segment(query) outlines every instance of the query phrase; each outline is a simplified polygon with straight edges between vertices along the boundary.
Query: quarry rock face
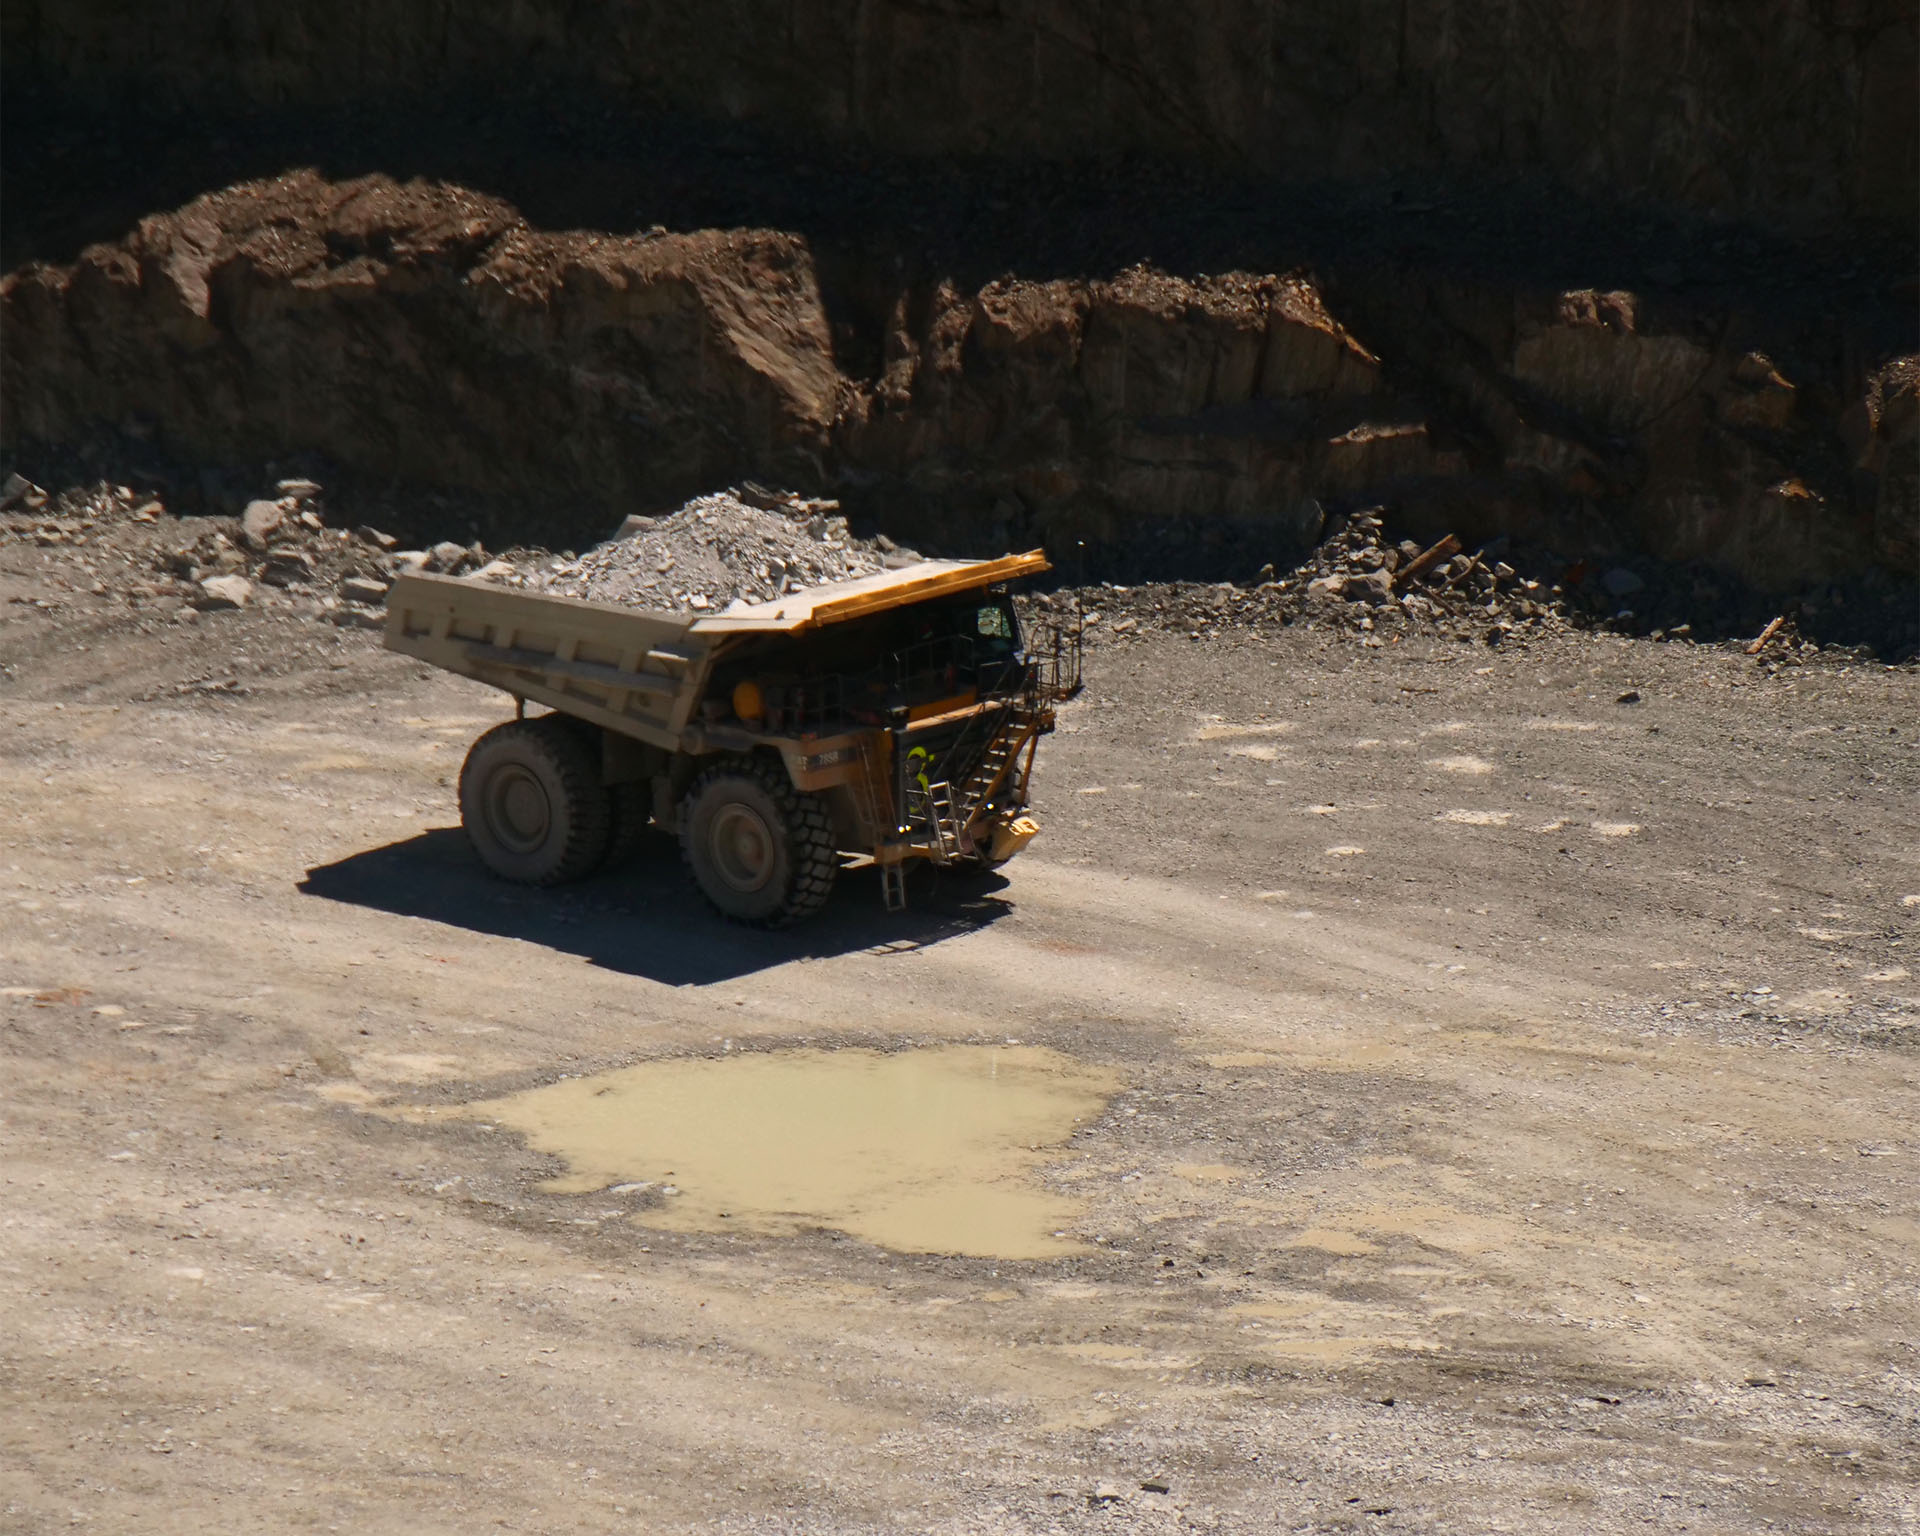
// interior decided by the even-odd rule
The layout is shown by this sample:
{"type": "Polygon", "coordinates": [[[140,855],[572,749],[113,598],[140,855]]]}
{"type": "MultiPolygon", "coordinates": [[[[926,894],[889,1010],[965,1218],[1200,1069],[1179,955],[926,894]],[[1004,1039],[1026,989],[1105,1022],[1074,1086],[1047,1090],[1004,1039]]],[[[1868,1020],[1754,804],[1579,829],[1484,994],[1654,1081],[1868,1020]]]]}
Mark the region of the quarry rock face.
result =
{"type": "Polygon", "coordinates": [[[1098,280],[1002,278],[978,287],[900,280],[872,366],[856,369],[837,352],[812,251],[800,236],[752,229],[626,236],[532,230],[509,204],[454,185],[373,176],[335,183],[309,170],[212,193],[62,264],[27,263],[0,282],[1,443],[14,446],[124,433],[188,462],[259,463],[305,449],[359,475],[460,487],[524,504],[535,536],[541,509],[591,507],[611,523],[747,477],[835,494],[893,534],[935,550],[1047,546],[1073,575],[1117,562],[1232,575],[1315,542],[1327,511],[1384,505],[1427,538],[1528,536],[1576,560],[1630,550],[1715,565],[1764,590],[1917,567],[1914,359],[1883,361],[1819,323],[1800,334],[1752,314],[1674,296],[1462,280],[1422,289],[1385,270],[1323,282],[1306,272],[1177,276],[1140,265],[1098,280]]]}
{"type": "Polygon", "coordinates": [[[1315,539],[1323,505],[1393,505],[1432,535],[1524,533],[1584,554],[1634,547],[1674,561],[1706,560],[1764,589],[1843,577],[1875,562],[1910,573],[1911,447],[1911,368],[1889,364],[1885,385],[1829,368],[1799,384],[1749,342],[1754,318],[1619,292],[1485,290],[1474,305],[1436,301],[1415,321],[1391,304],[1357,303],[1378,356],[1332,314],[1327,296],[1307,277],[1240,274],[1188,279],[1137,269],[1104,283],[996,283],[969,297],[944,286],[925,301],[921,327],[895,329],[883,375],[842,424],[843,461],[885,476],[1001,545],[1044,534],[1055,548],[1133,543],[1204,564],[1206,550],[1264,537],[1282,549],[1315,539]],[[1848,401],[1858,422],[1857,467],[1845,470],[1838,406],[1848,401]]]}
{"type": "Polygon", "coordinates": [[[1580,291],[1560,295],[1550,316],[1521,318],[1507,373],[1524,408],[1531,402],[1536,432],[1560,422],[1566,451],[1542,457],[1536,440],[1519,450],[1550,482],[1556,469],[1573,484],[1588,483],[1617,509],[1637,543],[1659,557],[1683,561],[1711,551],[1714,561],[1763,584],[1839,577],[1873,559],[1871,510],[1833,460],[1833,420],[1806,419],[1800,389],[1768,355],[1707,331],[1684,309],[1648,307],[1633,293],[1580,291]]]}
{"type": "Polygon", "coordinates": [[[1802,220],[1872,218],[1910,223],[1916,172],[1916,12],[1902,0],[1696,0],[1527,0],[1491,7],[1440,0],[1207,0],[1175,7],[1144,0],[1012,0],[1008,3],[818,5],[785,0],[730,7],[523,0],[514,6],[448,7],[443,0],[163,0],[14,0],[0,24],[8,91],[41,86],[113,104],[134,92],[149,106],[198,108],[210,95],[229,105],[281,107],[359,97],[371,102],[583,87],[638,109],[656,104],[905,152],[1081,157],[1137,150],[1292,175],[1350,178],[1425,171],[1544,177],[1587,193],[1802,220]]]}
{"type": "Polygon", "coordinates": [[[919,495],[992,509],[982,536],[990,542],[1017,542],[1039,512],[1051,532],[1106,543],[1131,540],[1224,543],[1258,530],[1282,548],[1305,544],[1318,534],[1319,508],[1310,500],[1337,455],[1326,448],[1382,389],[1377,361],[1329,315],[1317,290],[1306,279],[1240,273],[1190,280],[1136,268],[1102,283],[1000,281],[968,296],[944,287],[933,294],[918,334],[901,331],[889,340],[892,361],[868,400],[842,426],[846,456],[868,470],[892,474],[919,495]]]}
{"type": "Polygon", "coordinates": [[[1875,373],[1862,400],[1843,423],[1843,433],[1860,441],[1853,468],[1872,496],[1872,533],[1875,555],[1886,568],[1903,573],[1920,571],[1920,356],[1898,359],[1875,373]]]}
{"type": "Polygon", "coordinates": [[[509,206],[462,188],[372,177],[335,184],[305,172],[216,192],[60,267],[30,264],[4,279],[6,437],[59,440],[86,419],[151,429],[182,456],[245,462],[310,447],[366,470],[523,494],[583,485],[612,500],[704,486],[750,468],[809,471],[824,446],[840,390],[808,255],[797,238],[748,230],[631,238],[533,232],[509,206]]]}

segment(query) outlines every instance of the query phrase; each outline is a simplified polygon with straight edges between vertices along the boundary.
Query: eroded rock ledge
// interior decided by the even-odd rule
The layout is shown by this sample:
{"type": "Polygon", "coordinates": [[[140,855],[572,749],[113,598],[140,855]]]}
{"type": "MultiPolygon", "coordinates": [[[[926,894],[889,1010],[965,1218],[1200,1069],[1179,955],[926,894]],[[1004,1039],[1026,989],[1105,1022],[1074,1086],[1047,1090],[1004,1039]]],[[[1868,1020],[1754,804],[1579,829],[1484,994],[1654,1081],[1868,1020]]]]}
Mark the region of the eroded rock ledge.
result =
{"type": "Polygon", "coordinates": [[[1411,526],[1538,538],[1575,555],[1625,548],[1714,564],[1764,590],[1920,567],[1914,358],[1879,358],[1847,336],[1794,334],[1761,316],[1628,292],[1424,285],[1392,272],[1171,275],[1142,267],[1093,279],[899,282],[870,370],[844,364],[812,251],[800,236],[766,229],[632,235],[536,231],[507,203],[452,185],[299,173],[213,192],[65,265],[27,264],[3,281],[5,444],[70,443],[107,431],[146,439],[183,461],[252,462],[314,452],[355,473],[458,486],[525,503],[530,527],[558,504],[617,513],[671,503],[747,474],[839,491],[900,533],[933,544],[1046,542],[1089,567],[1146,559],[1194,575],[1307,544],[1328,508],[1387,504],[1411,526]]]}

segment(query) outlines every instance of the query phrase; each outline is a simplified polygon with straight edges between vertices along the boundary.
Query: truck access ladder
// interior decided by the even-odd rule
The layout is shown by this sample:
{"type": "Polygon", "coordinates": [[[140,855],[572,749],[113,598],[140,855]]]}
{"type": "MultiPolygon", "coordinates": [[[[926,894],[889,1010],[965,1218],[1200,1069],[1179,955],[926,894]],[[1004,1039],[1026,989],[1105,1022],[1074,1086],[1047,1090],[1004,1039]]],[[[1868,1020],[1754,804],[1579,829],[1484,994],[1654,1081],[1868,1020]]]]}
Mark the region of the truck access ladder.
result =
{"type": "Polygon", "coordinates": [[[945,865],[960,861],[973,852],[968,835],[973,821],[1007,782],[1023,752],[1030,752],[1042,730],[1041,712],[1020,704],[1004,711],[979,717],[987,726],[986,740],[977,747],[963,736],[948,754],[942,766],[958,767],[957,776],[909,786],[905,797],[908,824],[918,833],[913,842],[933,863],[945,865]]]}

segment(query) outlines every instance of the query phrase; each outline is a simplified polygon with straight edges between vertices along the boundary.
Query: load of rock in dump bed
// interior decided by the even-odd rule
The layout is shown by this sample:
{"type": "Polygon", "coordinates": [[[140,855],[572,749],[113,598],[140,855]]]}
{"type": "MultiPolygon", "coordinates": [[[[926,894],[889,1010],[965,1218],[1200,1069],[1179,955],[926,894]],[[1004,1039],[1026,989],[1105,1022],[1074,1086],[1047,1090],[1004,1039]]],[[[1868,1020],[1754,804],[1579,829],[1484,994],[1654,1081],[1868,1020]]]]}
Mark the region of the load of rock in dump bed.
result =
{"type": "Polygon", "coordinates": [[[869,541],[853,537],[835,502],[776,495],[756,496],[765,505],[752,505],[730,491],[698,497],[667,516],[629,518],[619,534],[582,555],[508,578],[508,583],[560,595],[662,610],[720,611],[736,603],[758,603],[810,586],[869,575],[919,558],[882,537],[869,541]]]}

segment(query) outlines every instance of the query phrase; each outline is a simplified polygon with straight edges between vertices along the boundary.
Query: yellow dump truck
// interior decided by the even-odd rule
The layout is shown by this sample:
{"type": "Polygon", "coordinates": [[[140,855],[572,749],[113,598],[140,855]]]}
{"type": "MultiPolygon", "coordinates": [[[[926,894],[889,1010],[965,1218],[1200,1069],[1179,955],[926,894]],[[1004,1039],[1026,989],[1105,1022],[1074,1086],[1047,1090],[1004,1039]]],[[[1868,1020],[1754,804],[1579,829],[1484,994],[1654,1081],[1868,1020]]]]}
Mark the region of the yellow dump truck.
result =
{"type": "Polygon", "coordinates": [[[633,849],[650,825],[676,835],[695,883],[720,914],[746,924],[783,927],[819,909],[842,866],[869,859],[878,866],[888,909],[905,906],[905,872],[912,862],[985,870],[1007,861],[1036,833],[1027,797],[1038,739],[1054,728],[1054,706],[1081,686],[1077,627],[1024,636],[1007,587],[1050,568],[1036,552],[988,561],[931,561],[707,615],[659,612],[427,574],[400,576],[388,595],[385,646],[499,688],[514,697],[517,716],[482,735],[467,754],[458,786],[462,822],[483,862],[505,879],[543,885],[584,877],[633,849]]]}

